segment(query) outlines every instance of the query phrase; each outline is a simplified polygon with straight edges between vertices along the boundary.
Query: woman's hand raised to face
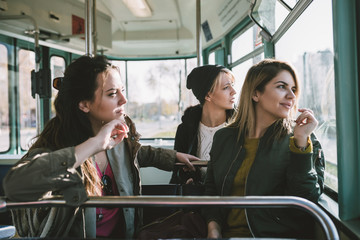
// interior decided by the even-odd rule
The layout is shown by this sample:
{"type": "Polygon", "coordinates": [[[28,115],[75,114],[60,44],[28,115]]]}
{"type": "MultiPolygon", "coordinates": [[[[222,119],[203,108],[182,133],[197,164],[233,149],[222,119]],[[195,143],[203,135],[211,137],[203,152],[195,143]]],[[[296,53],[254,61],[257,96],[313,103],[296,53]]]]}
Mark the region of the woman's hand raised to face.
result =
{"type": "Polygon", "coordinates": [[[112,148],[122,141],[123,139],[128,137],[127,134],[129,129],[124,120],[125,119],[116,119],[109,122],[102,126],[100,130],[95,137],[90,138],[86,141],[76,146],[75,147],[75,155],[76,161],[73,167],[76,168],[82,164],[84,160],[97,153],[112,148]]]}
{"type": "Polygon", "coordinates": [[[314,116],[314,114],[312,110],[304,108],[298,110],[301,114],[297,117],[296,121],[296,125],[294,128],[294,138],[296,146],[301,147],[307,147],[307,139],[317,126],[318,122],[314,116]]]}
{"type": "Polygon", "coordinates": [[[122,119],[116,119],[107,123],[103,126],[95,137],[99,142],[102,147],[102,150],[107,150],[112,148],[123,140],[123,139],[128,137],[127,133],[128,133],[129,129],[124,120],[122,119]]]}

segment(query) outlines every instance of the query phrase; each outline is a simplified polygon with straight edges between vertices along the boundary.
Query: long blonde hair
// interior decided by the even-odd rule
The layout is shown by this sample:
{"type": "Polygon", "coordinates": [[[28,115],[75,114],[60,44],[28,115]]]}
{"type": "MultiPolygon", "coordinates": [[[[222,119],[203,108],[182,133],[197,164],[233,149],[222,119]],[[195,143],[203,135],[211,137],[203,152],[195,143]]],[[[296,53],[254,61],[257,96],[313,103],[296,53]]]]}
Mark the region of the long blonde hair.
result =
{"type": "Polygon", "coordinates": [[[294,69],[287,63],[282,61],[271,59],[265,59],[251,67],[247,73],[242,89],[238,104],[238,109],[233,121],[229,126],[239,128],[238,140],[242,135],[247,136],[255,130],[256,119],[255,108],[255,103],[252,98],[255,91],[263,92],[267,83],[271,81],[280,71],[288,71],[294,79],[296,89],[294,93],[296,97],[295,104],[287,118],[277,120],[274,125],[275,129],[270,139],[278,139],[291,132],[292,119],[295,115],[297,110],[297,102],[300,92],[298,80],[294,69]]]}
{"type": "Polygon", "coordinates": [[[234,76],[233,72],[226,68],[222,68],[224,69],[221,69],[219,73],[215,79],[209,91],[211,93],[213,93],[214,92],[216,87],[220,85],[223,73],[224,74],[225,74],[229,76],[231,79],[233,84],[235,81],[235,74],[234,76]]]}

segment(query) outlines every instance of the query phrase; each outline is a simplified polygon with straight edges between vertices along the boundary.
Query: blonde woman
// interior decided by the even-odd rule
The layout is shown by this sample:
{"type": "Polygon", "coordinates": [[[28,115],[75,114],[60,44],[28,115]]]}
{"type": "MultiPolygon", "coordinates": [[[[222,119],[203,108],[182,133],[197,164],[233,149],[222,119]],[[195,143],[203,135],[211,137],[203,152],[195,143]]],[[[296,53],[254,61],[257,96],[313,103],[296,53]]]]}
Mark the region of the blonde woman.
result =
{"type": "MultiPolygon", "coordinates": [[[[212,145],[213,137],[216,131],[224,127],[228,122],[234,112],[234,105],[236,92],[233,86],[235,78],[232,72],[223,66],[219,65],[206,65],[193,69],[187,78],[187,88],[191,90],[200,103],[196,106],[192,106],[186,109],[182,118],[182,123],[178,126],[175,139],[174,149],[178,151],[191,154],[196,156],[203,160],[210,160],[210,150],[212,145]]],[[[185,184],[195,184],[202,185],[206,174],[206,166],[194,172],[184,171],[180,168],[174,170],[170,183],[185,184]]]]}
{"type": "MultiPolygon", "coordinates": [[[[286,195],[303,197],[316,203],[323,190],[324,159],[319,143],[312,133],[318,123],[311,109],[296,109],[299,96],[299,84],[294,70],[289,64],[276,60],[266,59],[251,67],[246,76],[239,101],[238,110],[233,122],[227,127],[220,130],[215,134],[205,182],[205,195],[238,196],[278,196],[286,195]],[[299,116],[295,117],[297,111],[299,112],[299,116]]],[[[307,215],[298,210],[280,209],[233,209],[211,208],[203,212],[208,224],[208,238],[254,237],[274,237],[309,238],[313,237],[313,221],[307,219],[307,215]]]]}

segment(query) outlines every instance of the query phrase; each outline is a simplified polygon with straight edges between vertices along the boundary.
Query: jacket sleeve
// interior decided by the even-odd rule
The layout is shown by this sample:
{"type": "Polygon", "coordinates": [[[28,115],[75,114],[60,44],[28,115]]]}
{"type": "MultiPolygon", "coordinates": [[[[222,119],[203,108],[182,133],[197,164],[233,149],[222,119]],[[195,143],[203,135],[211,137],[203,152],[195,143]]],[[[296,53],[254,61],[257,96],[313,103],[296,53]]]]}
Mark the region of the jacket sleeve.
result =
{"type": "Polygon", "coordinates": [[[176,151],[174,150],[162,148],[154,148],[150,146],[141,146],[137,154],[137,157],[140,167],[154,167],[167,171],[171,171],[173,170],[176,159],[176,151]]]}
{"type": "Polygon", "coordinates": [[[68,205],[74,206],[78,206],[88,198],[80,175],[73,167],[75,160],[74,147],[70,147],[51,152],[44,149],[36,149],[30,152],[26,155],[16,164],[12,167],[4,178],[3,185],[6,197],[13,201],[33,201],[38,200],[54,192],[58,192],[63,195],[68,205]]]}
{"type": "MultiPolygon", "coordinates": [[[[290,150],[290,163],[287,170],[286,176],[288,180],[287,183],[287,195],[299,196],[307,199],[316,203],[322,193],[323,187],[319,183],[319,177],[315,167],[315,163],[313,160],[314,152],[306,153],[297,153],[290,150]]],[[[315,144],[319,144],[316,141],[315,144]]],[[[310,144],[314,144],[313,142],[310,144]]]]}

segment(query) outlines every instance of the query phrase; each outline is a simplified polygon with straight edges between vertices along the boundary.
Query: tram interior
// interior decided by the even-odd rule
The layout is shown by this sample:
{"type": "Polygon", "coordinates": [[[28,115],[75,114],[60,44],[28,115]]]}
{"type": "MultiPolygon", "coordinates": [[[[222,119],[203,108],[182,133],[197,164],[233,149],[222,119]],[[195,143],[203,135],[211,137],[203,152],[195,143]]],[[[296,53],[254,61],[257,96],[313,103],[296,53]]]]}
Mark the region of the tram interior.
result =
{"type": "MultiPolygon", "coordinates": [[[[133,60],[172,59],[180,58],[191,59],[189,66],[202,64],[210,62],[201,58],[209,52],[203,50],[215,45],[224,46],[228,44],[223,37],[230,32],[239,27],[239,23],[261,20],[260,24],[253,33],[260,46],[267,48],[266,42],[274,38],[279,38],[286,32],[284,25],[290,26],[312,1],[304,0],[295,1],[233,0],[96,0],[0,0],[0,35],[28,42],[31,49],[37,43],[42,46],[64,52],[69,52],[75,56],[103,54],[117,60],[129,61],[133,60]],[[275,2],[285,8],[279,16],[274,16],[270,19],[258,17],[263,13],[275,9],[267,9],[268,6],[275,6],[275,2]],[[268,27],[267,22],[275,22],[268,27]],[[295,8],[297,4],[302,6],[295,8]]],[[[152,195],[150,186],[155,185],[170,192],[174,189],[168,184],[172,173],[151,168],[141,169],[142,182],[149,186],[146,190],[152,195]]],[[[26,151],[19,146],[11,152],[6,152],[0,155],[0,196],[5,196],[2,187],[2,179],[8,170],[26,151]]],[[[173,148],[174,140],[165,136],[161,139],[145,138],[141,140],[143,144],[150,144],[157,147],[173,148]]],[[[214,59],[221,59],[230,65],[236,63],[226,51],[215,55],[214,59]]],[[[2,212],[0,224],[11,225],[11,219],[7,212],[2,212]]],[[[354,235],[339,228],[341,232],[341,239],[351,239],[354,235]]],[[[258,49],[248,54],[243,58],[263,53],[258,49]]],[[[325,52],[319,57],[327,60],[332,57],[325,52]]],[[[338,211],[336,204],[327,203],[333,211],[338,211]]],[[[195,104],[196,98],[190,96],[187,102],[195,104]]],[[[5,235],[14,230],[4,229],[5,235]]],[[[34,58],[39,57],[35,50],[34,58]]],[[[325,237],[320,233],[319,239],[325,237]]],[[[331,128],[330,124],[324,127],[331,128]]],[[[0,239],[2,237],[0,228],[0,239]]],[[[180,78],[184,81],[185,77],[180,78]]]]}

